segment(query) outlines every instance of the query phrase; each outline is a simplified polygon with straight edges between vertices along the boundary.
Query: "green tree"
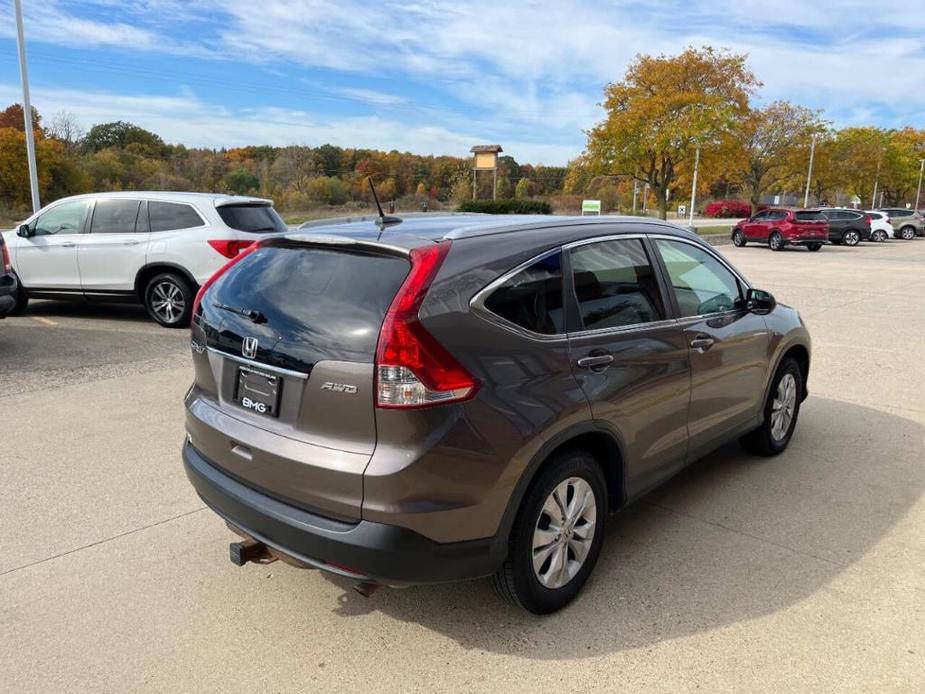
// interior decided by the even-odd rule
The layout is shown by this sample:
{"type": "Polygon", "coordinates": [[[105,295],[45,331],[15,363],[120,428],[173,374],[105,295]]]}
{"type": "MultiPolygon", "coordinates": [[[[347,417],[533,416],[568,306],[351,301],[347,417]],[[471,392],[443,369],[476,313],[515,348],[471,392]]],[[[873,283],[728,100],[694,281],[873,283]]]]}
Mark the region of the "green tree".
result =
{"type": "Polygon", "coordinates": [[[160,136],[141,127],[124,121],[118,121],[94,125],[83,139],[83,147],[86,152],[93,153],[110,148],[126,149],[132,147],[136,153],[148,156],[165,156],[168,151],[160,136]]]}
{"type": "Polygon", "coordinates": [[[748,98],[760,84],[745,64],[745,56],[705,47],[700,50],[689,48],[677,56],[637,56],[621,82],[609,84],[605,89],[606,119],[589,132],[586,153],[588,162],[597,173],[628,174],[648,184],[655,195],[661,217],[667,216],[667,191],[674,186],[679,164],[693,157],[695,146],[715,141],[734,128],[748,111],[748,98]]]}
{"type": "Polygon", "coordinates": [[[227,190],[231,191],[239,195],[245,195],[256,189],[260,186],[260,181],[257,175],[253,172],[245,168],[237,168],[227,173],[223,179],[223,183],[227,190]]]}

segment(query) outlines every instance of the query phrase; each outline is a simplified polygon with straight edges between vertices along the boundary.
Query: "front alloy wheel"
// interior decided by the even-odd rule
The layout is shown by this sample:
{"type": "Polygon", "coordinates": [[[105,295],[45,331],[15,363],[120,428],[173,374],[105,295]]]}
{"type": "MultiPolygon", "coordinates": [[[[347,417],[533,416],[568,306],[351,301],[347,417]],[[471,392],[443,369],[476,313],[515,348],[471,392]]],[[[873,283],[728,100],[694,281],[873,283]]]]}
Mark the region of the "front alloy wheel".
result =
{"type": "Polygon", "coordinates": [[[767,456],[777,455],[785,450],[791,439],[795,428],[803,398],[803,376],[797,361],[791,357],[786,357],[778,367],[765,404],[763,422],[759,427],[740,438],[741,445],[750,452],[767,456]]]}
{"type": "Polygon", "coordinates": [[[733,243],[737,247],[744,247],[746,244],[746,239],[743,232],[737,228],[733,233],[732,238],[733,243]]]}
{"type": "Polygon", "coordinates": [[[854,230],[849,230],[845,232],[842,240],[846,246],[852,247],[857,246],[860,240],[860,236],[858,232],[854,230]]]}

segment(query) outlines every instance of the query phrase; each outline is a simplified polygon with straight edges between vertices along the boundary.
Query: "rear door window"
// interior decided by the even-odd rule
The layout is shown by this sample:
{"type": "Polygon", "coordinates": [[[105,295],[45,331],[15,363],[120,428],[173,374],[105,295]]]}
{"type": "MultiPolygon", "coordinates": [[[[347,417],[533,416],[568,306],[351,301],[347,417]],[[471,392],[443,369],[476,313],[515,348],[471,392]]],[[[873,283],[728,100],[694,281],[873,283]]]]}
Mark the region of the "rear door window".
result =
{"type": "Polygon", "coordinates": [[[556,252],[538,260],[528,267],[512,276],[497,288],[485,301],[485,307],[494,314],[524,329],[538,334],[549,335],[564,333],[563,290],[561,264],[561,252],[556,252]]]}
{"type": "Polygon", "coordinates": [[[152,200],[148,202],[148,212],[151,232],[157,232],[184,229],[203,226],[205,223],[193,207],[187,204],[152,200]]]}
{"type": "Polygon", "coordinates": [[[818,212],[798,211],[794,214],[797,221],[824,221],[825,217],[818,212]]]}
{"type": "Polygon", "coordinates": [[[262,205],[224,205],[217,208],[218,214],[226,225],[233,229],[251,233],[287,232],[287,226],[271,205],[260,204],[262,205]]]}
{"type": "Polygon", "coordinates": [[[655,273],[640,238],[604,241],[582,245],[572,249],[570,257],[572,268],[574,290],[583,329],[590,330],[622,327],[661,320],[665,315],[655,273]]]}
{"type": "Polygon", "coordinates": [[[135,233],[136,223],[140,206],[140,200],[108,199],[101,199],[96,202],[92,218],[90,232],[92,234],[117,233],[135,233]]]}

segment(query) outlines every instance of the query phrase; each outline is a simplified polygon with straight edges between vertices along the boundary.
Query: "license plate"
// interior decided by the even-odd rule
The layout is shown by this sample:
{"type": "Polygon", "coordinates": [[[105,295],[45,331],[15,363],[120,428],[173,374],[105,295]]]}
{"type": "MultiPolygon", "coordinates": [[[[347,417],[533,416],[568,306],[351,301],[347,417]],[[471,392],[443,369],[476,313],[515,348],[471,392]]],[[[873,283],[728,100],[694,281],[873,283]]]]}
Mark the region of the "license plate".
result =
{"type": "Polygon", "coordinates": [[[277,376],[242,366],[238,370],[237,382],[235,392],[235,402],[242,407],[262,415],[272,417],[278,417],[279,399],[283,380],[277,376]]]}

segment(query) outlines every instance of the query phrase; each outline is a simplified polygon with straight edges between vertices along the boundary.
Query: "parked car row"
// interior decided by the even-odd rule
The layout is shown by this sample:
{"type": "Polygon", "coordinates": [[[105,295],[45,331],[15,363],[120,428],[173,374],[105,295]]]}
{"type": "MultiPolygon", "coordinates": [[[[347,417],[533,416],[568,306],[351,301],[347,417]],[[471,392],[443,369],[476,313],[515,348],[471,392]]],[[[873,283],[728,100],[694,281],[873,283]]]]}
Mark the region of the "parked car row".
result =
{"type": "Polygon", "coordinates": [[[15,230],[4,233],[13,278],[21,285],[10,312],[22,315],[31,297],[100,302],[141,302],[155,321],[168,328],[188,327],[196,290],[217,270],[253,242],[270,234],[286,232],[288,228],[267,199],[216,194],[147,192],[116,192],[82,195],[57,200],[31,216],[15,230]]]}
{"type": "Polygon", "coordinates": [[[732,230],[731,238],[736,246],[742,247],[750,242],[766,244],[771,250],[780,251],[787,246],[800,245],[811,251],[819,251],[826,243],[854,247],[864,240],[881,242],[894,238],[909,240],[917,236],[925,235],[925,219],[921,213],[911,209],[893,208],[866,211],[843,208],[820,207],[807,209],[777,208],[767,209],[737,223],[732,230]]]}

